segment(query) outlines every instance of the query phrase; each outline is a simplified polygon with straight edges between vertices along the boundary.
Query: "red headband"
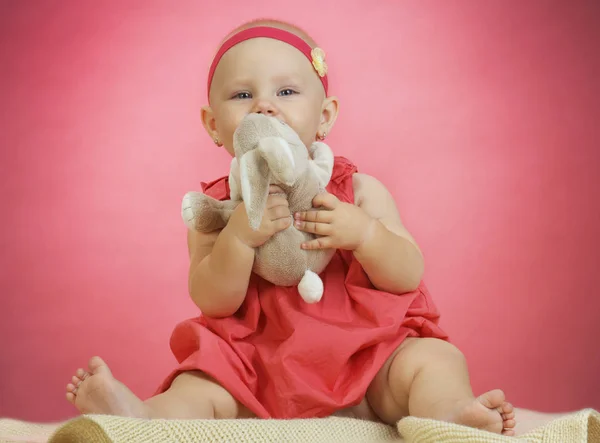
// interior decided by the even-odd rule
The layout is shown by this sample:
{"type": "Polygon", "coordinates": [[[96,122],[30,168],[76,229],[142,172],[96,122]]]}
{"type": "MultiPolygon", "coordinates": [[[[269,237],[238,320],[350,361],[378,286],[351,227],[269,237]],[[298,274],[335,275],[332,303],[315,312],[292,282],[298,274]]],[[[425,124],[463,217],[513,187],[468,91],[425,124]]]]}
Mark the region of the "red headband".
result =
{"type": "Polygon", "coordinates": [[[326,96],[328,89],[327,68],[324,51],[319,48],[313,48],[300,37],[292,33],[282,29],[264,26],[250,28],[237,33],[224,42],[214,58],[209,71],[207,89],[207,93],[209,93],[214,74],[217,66],[220,60],[225,53],[234,46],[244,41],[255,38],[270,38],[284,42],[294,47],[303,53],[311,62],[321,81],[325,90],[326,96]]]}

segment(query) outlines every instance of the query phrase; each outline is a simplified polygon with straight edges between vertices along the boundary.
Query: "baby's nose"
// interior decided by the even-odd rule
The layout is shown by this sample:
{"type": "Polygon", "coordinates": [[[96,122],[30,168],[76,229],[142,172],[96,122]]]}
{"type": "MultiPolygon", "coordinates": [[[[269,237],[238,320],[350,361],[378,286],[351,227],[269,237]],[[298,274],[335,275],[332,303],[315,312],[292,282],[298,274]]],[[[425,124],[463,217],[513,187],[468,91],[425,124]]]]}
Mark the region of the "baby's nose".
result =
{"type": "Polygon", "coordinates": [[[276,108],[272,102],[268,100],[258,100],[255,104],[254,108],[252,111],[255,113],[263,114],[271,116],[277,115],[277,113],[278,113],[276,108]]]}

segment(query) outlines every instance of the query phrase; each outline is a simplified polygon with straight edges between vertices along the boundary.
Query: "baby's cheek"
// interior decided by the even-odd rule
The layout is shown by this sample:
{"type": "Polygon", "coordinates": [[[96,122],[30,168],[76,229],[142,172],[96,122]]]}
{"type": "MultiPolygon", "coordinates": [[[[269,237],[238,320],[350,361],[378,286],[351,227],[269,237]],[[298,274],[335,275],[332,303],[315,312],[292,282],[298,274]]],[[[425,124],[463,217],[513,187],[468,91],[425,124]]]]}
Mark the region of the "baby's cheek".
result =
{"type": "Polygon", "coordinates": [[[314,140],[315,135],[311,124],[305,119],[300,118],[296,115],[293,116],[287,115],[285,121],[288,126],[296,132],[304,144],[310,146],[314,140]]]}
{"type": "Polygon", "coordinates": [[[299,134],[302,141],[306,147],[308,150],[312,144],[316,141],[316,137],[315,134],[310,133],[306,133],[304,134],[299,134]]]}

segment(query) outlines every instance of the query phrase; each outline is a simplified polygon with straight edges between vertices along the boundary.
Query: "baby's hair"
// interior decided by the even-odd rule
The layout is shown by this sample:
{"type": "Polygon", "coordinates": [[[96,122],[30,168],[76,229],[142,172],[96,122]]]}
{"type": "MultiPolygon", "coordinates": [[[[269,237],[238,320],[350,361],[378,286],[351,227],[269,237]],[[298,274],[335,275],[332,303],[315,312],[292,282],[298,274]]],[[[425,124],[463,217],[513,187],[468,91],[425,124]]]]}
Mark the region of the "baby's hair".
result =
{"type": "Polygon", "coordinates": [[[301,38],[313,48],[318,46],[315,40],[305,31],[297,26],[287,22],[273,19],[255,19],[239,26],[227,35],[221,42],[219,46],[233,35],[241,31],[255,27],[266,26],[285,30],[294,34],[301,38]]]}

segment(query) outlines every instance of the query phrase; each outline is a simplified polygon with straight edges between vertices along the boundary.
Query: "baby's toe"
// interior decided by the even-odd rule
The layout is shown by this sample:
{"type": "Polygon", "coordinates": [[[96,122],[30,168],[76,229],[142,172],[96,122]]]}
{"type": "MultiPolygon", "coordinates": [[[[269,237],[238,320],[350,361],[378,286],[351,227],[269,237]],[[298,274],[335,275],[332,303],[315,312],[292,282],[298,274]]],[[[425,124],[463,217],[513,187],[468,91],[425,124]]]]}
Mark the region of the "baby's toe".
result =
{"type": "Polygon", "coordinates": [[[513,412],[509,412],[511,413],[502,413],[503,420],[513,420],[515,417],[515,413],[513,412]]]}
{"type": "Polygon", "coordinates": [[[509,430],[515,427],[516,425],[516,421],[512,419],[510,419],[503,422],[503,426],[504,430],[509,430]]]}
{"type": "Polygon", "coordinates": [[[514,412],[514,408],[512,404],[508,402],[504,402],[501,406],[501,413],[505,414],[509,414],[514,412]]]}

